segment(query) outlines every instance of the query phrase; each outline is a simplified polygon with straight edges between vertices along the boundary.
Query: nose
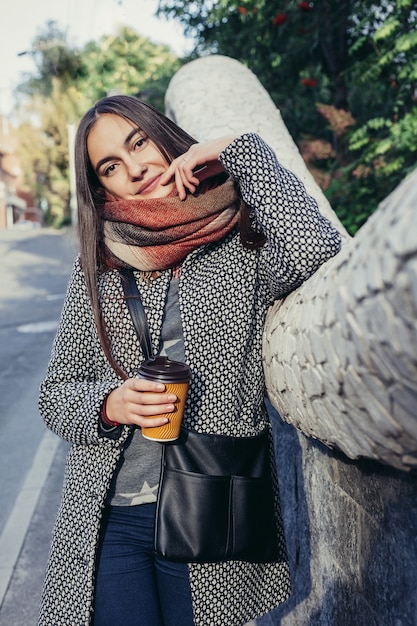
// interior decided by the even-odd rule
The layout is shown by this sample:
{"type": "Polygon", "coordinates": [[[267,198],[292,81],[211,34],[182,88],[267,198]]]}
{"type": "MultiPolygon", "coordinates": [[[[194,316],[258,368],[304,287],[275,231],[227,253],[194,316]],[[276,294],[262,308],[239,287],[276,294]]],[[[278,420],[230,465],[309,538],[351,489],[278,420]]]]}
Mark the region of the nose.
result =
{"type": "Polygon", "coordinates": [[[135,158],[131,157],[127,160],[126,167],[127,165],[127,170],[129,177],[133,180],[142,178],[143,174],[147,171],[147,165],[143,163],[139,163],[135,158]]]}

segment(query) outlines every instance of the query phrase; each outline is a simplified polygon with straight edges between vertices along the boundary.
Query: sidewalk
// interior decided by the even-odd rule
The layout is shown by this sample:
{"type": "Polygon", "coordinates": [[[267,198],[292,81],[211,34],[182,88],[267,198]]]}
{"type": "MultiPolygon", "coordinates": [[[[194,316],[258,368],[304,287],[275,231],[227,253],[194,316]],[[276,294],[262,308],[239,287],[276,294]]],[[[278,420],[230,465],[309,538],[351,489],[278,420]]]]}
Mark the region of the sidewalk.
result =
{"type": "MultiPolygon", "coordinates": [[[[42,480],[42,476],[28,475],[25,486],[11,516],[12,520],[3,531],[2,536],[8,531],[9,545],[5,546],[6,554],[2,557],[14,562],[6,562],[11,567],[9,580],[0,609],[0,626],[37,626],[39,603],[53,525],[60,498],[67,444],[47,432],[44,441],[50,444],[50,464],[46,479],[40,485],[37,479],[42,480]],[[30,508],[30,502],[34,503],[33,516],[30,508]]],[[[43,455],[34,461],[32,468],[35,474],[39,473],[41,463],[47,461],[48,452],[44,450],[43,455]]],[[[2,562],[3,576],[7,573],[2,562]]]]}

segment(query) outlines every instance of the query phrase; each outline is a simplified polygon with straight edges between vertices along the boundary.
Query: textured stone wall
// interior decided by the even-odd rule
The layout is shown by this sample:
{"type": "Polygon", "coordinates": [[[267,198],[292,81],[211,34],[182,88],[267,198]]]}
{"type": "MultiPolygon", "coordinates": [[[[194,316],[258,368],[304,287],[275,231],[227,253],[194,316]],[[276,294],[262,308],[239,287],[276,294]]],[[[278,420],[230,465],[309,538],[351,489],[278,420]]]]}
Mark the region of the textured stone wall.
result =
{"type": "Polygon", "coordinates": [[[270,312],[265,333],[264,352],[269,396],[282,418],[300,428],[304,433],[336,446],[352,458],[365,457],[383,461],[397,468],[407,470],[417,465],[417,169],[382,204],[343,251],[283,303],[277,303],[270,312]]]}
{"type": "MultiPolygon", "coordinates": [[[[417,286],[417,169],[385,202],[353,240],[346,235],[342,253],[327,263],[302,287],[274,306],[266,324],[264,355],[268,395],[281,417],[305,433],[342,450],[351,458],[367,457],[383,461],[403,470],[417,466],[417,286]]],[[[307,169],[273,102],[254,75],[236,61],[219,56],[203,58],[186,66],[174,77],[167,94],[167,113],[199,139],[252,130],[259,133],[275,150],[280,161],[299,175],[325,214],[343,230],[342,226],[307,169]]]]}
{"type": "Polygon", "coordinates": [[[351,460],[339,452],[330,450],[319,442],[298,433],[292,426],[282,422],[276,412],[272,410],[283,512],[292,576],[293,594],[286,603],[257,622],[259,626],[417,626],[417,478],[412,472],[403,472],[370,460],[351,460]]]}
{"type": "MultiPolygon", "coordinates": [[[[344,249],[302,287],[271,310],[265,332],[264,357],[269,396],[276,408],[270,407],[276,445],[284,515],[293,580],[293,594],[288,602],[258,621],[259,625],[346,626],[358,625],[405,626],[417,624],[417,480],[415,471],[417,406],[416,347],[417,270],[416,263],[416,174],[412,175],[385,203],[352,241],[344,232],[344,249]],[[276,407],[288,423],[281,420],[276,407]]],[[[327,202],[309,174],[271,99],[252,73],[232,59],[217,56],[200,59],[185,66],[173,79],[167,93],[167,113],[198,139],[251,130],[257,132],[274,148],[280,161],[298,174],[325,214],[344,231],[327,202]]]]}

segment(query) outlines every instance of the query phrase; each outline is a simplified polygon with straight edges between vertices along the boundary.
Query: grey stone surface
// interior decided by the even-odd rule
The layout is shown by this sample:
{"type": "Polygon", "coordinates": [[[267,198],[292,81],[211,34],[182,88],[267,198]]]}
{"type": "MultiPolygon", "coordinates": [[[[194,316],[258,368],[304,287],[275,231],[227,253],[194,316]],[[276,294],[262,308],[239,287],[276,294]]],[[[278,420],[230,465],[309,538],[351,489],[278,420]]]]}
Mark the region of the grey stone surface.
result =
{"type": "MultiPolygon", "coordinates": [[[[416,312],[417,308],[416,213],[416,173],[384,202],[368,226],[352,240],[345,235],[345,249],[304,286],[270,311],[265,337],[265,366],[270,397],[289,423],[285,423],[274,408],[270,407],[294,593],[287,602],[256,622],[262,626],[417,626],[417,475],[414,469],[416,457],[416,312]],[[363,455],[377,460],[354,458],[363,455]]],[[[172,117],[198,139],[254,129],[275,149],[280,160],[300,176],[324,213],[334,220],[334,214],[311,179],[271,100],[252,73],[234,60],[223,57],[208,57],[186,65],[174,78],[167,95],[167,107],[172,117]]]]}
{"type": "Polygon", "coordinates": [[[417,570],[415,566],[417,555],[417,479],[414,473],[400,471],[370,460],[350,460],[342,453],[328,449],[321,443],[305,436],[281,420],[276,412],[271,408],[283,510],[293,583],[293,594],[286,603],[258,621],[259,626],[351,626],[355,625],[396,626],[417,626],[417,570]]]}
{"type": "Polygon", "coordinates": [[[417,311],[413,297],[417,282],[416,266],[417,248],[417,173],[416,170],[386,200],[339,255],[325,265],[295,293],[273,307],[267,321],[264,346],[265,367],[269,397],[283,418],[291,423],[297,408],[302,408],[304,418],[295,425],[306,434],[313,436],[330,445],[336,445],[352,458],[367,457],[382,461],[403,470],[417,466],[417,311]],[[339,406],[346,424],[344,428],[335,412],[320,414],[315,410],[315,399],[325,396],[332,405],[339,406]],[[284,335],[297,329],[297,362],[282,348],[284,335]],[[311,367],[322,365],[324,392],[306,382],[310,377],[311,367]],[[291,364],[293,386],[289,386],[286,364],[291,364]],[[302,306],[307,314],[299,319],[295,310],[302,306]],[[281,394],[287,388],[291,393],[281,394]],[[275,358],[280,350],[280,359],[275,358]]]}
{"type": "Polygon", "coordinates": [[[201,58],[185,66],[174,77],[167,92],[167,113],[198,139],[251,130],[257,132],[274,148],[280,161],[298,175],[318,202],[320,208],[343,232],[345,244],[341,253],[327,263],[303,286],[271,309],[265,329],[264,354],[267,387],[269,398],[282,417],[305,433],[342,450],[351,458],[367,457],[382,461],[400,469],[407,470],[417,466],[417,387],[417,308],[417,169],[386,199],[353,239],[349,238],[320,190],[312,178],[269,95],[252,73],[236,61],[222,56],[201,58]],[[320,397],[330,410],[317,413],[320,397]]]}

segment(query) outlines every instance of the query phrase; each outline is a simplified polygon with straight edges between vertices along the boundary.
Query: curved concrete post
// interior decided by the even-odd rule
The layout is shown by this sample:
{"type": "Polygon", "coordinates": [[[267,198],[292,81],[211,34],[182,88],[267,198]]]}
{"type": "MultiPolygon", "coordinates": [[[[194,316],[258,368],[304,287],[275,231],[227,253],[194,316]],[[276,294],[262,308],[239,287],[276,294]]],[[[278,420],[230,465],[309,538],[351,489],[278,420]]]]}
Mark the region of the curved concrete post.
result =
{"type": "Polygon", "coordinates": [[[299,289],[283,302],[277,302],[269,313],[264,336],[264,353],[268,395],[283,419],[293,424],[303,432],[329,445],[336,445],[351,458],[366,457],[382,461],[400,469],[409,469],[417,465],[417,169],[382,204],[348,246],[299,289]]]}
{"type": "Polygon", "coordinates": [[[273,102],[254,74],[237,61],[224,56],[212,56],[199,59],[185,66],[173,77],[166,95],[167,114],[199,140],[227,134],[254,131],[260,134],[275,151],[281,163],[296,173],[303,181],[309,193],[317,199],[321,211],[344,233],[344,245],[340,254],[326,264],[298,290],[273,306],[268,316],[264,336],[264,360],[268,395],[281,417],[307,435],[339,448],[351,458],[368,457],[407,471],[417,464],[417,169],[384,202],[353,239],[349,237],[306,167],[273,102]]]}

